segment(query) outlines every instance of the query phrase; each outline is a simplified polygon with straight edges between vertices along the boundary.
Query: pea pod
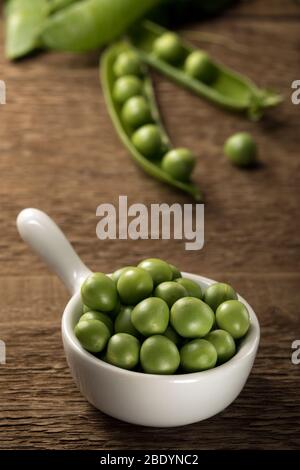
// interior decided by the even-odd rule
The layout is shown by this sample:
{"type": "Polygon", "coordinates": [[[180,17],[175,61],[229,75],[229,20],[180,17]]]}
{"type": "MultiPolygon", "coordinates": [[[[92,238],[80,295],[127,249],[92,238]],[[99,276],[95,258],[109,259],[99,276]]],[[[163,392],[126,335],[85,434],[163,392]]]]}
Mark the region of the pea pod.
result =
{"type": "Polygon", "coordinates": [[[6,57],[12,60],[17,59],[27,54],[41,46],[40,38],[39,38],[46,20],[51,14],[58,10],[66,7],[80,0],[10,0],[6,2],[5,8],[6,30],[6,45],[5,47],[6,57]]]}
{"type": "Polygon", "coordinates": [[[51,49],[68,51],[73,52],[84,52],[88,50],[95,49],[107,44],[120,35],[130,26],[150,9],[158,4],[162,0],[145,0],[141,1],[131,0],[82,0],[73,4],[67,8],[60,10],[48,18],[43,29],[41,36],[42,43],[47,47],[51,49]]]}
{"type": "MultiPolygon", "coordinates": [[[[109,112],[115,127],[120,138],[130,153],[134,161],[147,173],[156,179],[175,187],[193,196],[199,202],[202,198],[200,190],[192,183],[186,183],[173,179],[169,174],[162,170],[159,161],[151,161],[138,151],[131,141],[132,132],[122,119],[121,112],[122,108],[113,97],[113,89],[116,78],[114,72],[114,64],[121,53],[132,49],[127,42],[120,42],[113,45],[104,52],[101,61],[101,78],[104,95],[106,100],[109,112]]],[[[145,74],[143,78],[143,93],[150,105],[152,116],[159,127],[161,132],[163,144],[166,150],[170,149],[171,145],[169,138],[162,125],[155,99],[152,85],[149,76],[145,74]]]]}
{"type": "Polygon", "coordinates": [[[6,3],[4,12],[6,20],[6,42],[5,49],[6,57],[10,59],[16,59],[30,52],[40,44],[38,39],[45,21],[50,11],[50,3],[46,0],[11,0],[6,3]]]}
{"type": "Polygon", "coordinates": [[[245,77],[216,62],[212,62],[216,70],[216,76],[214,80],[208,84],[200,80],[189,75],[186,71],[184,66],[186,58],[193,52],[198,50],[187,42],[181,41],[182,53],[182,57],[178,64],[173,64],[163,60],[154,53],[153,48],[156,40],[169,31],[149,21],[144,21],[132,29],[130,33],[130,39],[132,44],[139,52],[143,60],[179,84],[184,86],[194,92],[198,95],[206,98],[216,104],[235,111],[246,112],[251,119],[257,119],[261,117],[265,108],[274,106],[281,102],[281,96],[272,91],[258,88],[252,81],[245,77]]]}
{"type": "Polygon", "coordinates": [[[66,7],[72,4],[73,3],[80,1],[81,0],[49,0],[50,4],[51,13],[66,7]]]}

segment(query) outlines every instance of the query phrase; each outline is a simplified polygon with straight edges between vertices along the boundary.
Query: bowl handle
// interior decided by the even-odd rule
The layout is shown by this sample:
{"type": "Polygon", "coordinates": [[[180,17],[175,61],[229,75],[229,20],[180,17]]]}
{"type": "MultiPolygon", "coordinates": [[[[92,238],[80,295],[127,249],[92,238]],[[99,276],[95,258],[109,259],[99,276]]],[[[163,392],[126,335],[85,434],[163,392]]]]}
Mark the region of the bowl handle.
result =
{"type": "Polygon", "coordinates": [[[20,212],[17,218],[17,227],[21,237],[46,263],[60,278],[71,293],[73,294],[79,290],[82,283],[91,272],[84,264],[76,253],[66,237],[52,219],[45,213],[39,210],[32,208],[27,208],[20,212]]]}

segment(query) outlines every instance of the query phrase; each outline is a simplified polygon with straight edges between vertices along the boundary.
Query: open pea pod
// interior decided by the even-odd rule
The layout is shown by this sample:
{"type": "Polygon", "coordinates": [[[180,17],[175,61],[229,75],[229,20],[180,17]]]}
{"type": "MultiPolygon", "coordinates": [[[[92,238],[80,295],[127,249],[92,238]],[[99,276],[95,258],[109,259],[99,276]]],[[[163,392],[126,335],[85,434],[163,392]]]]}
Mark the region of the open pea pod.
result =
{"type": "MultiPolygon", "coordinates": [[[[158,180],[168,184],[189,194],[197,201],[202,201],[202,194],[198,187],[191,182],[182,182],[174,179],[162,169],[159,161],[150,161],[136,149],[131,140],[133,131],[123,122],[121,115],[121,107],[115,100],[113,96],[113,89],[116,78],[114,74],[113,67],[117,57],[123,52],[132,49],[126,41],[116,43],[106,50],[101,57],[100,74],[103,90],[109,113],[118,134],[123,143],[128,150],[135,162],[148,174],[158,180]]],[[[152,116],[155,122],[160,128],[162,136],[162,142],[165,149],[168,150],[172,147],[168,136],[162,124],[155,98],[151,80],[146,73],[143,78],[143,93],[150,105],[152,116]]]]}
{"type": "Polygon", "coordinates": [[[132,44],[140,54],[143,60],[179,84],[191,90],[200,96],[204,97],[216,104],[235,111],[246,112],[251,119],[259,119],[266,108],[274,106],[278,104],[282,101],[282,97],[273,91],[258,88],[251,80],[233,71],[219,63],[213,62],[217,72],[215,80],[211,83],[207,84],[200,80],[191,76],[186,72],[184,67],[185,59],[190,54],[197,49],[187,42],[182,41],[183,59],[177,66],[173,65],[163,60],[157,56],[153,50],[154,43],[163,34],[169,31],[151,21],[144,21],[132,28],[129,36],[132,44]]]}

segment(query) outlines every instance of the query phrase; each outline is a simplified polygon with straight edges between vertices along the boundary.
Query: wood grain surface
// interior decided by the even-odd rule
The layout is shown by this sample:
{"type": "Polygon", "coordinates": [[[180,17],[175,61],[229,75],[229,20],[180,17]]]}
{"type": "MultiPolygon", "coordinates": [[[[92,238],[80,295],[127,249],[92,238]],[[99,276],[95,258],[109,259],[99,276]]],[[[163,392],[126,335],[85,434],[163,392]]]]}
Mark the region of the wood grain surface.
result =
{"type": "Polygon", "coordinates": [[[214,33],[225,39],[204,45],[214,56],[263,85],[276,89],[286,96],[284,103],[257,124],[225,112],[183,90],[157,74],[153,74],[158,100],[166,126],[175,144],[192,148],[199,156],[195,178],[206,194],[204,250],[188,253],[181,241],[99,241],[96,237],[96,207],[103,202],[117,203],[119,195],[128,195],[129,203],[191,202],[187,197],[155,181],[141,172],[133,163],[119,141],[107,113],[98,79],[98,53],[80,56],[54,53],[36,55],[16,63],[8,63],[4,57],[3,19],[0,20],[0,78],[7,84],[7,104],[0,107],[0,299],[0,338],[7,344],[7,365],[0,365],[0,449],[231,449],[254,448],[263,449],[300,448],[300,367],[291,363],[291,342],[300,338],[299,188],[300,184],[300,107],[291,103],[291,81],[300,78],[299,55],[300,7],[290,0],[243,1],[224,15],[211,20],[185,26],[182,33],[196,44],[201,45],[200,31],[214,33]],[[60,334],[60,320],[69,293],[19,238],[15,226],[16,214],[26,206],[37,207],[49,213],[61,226],[86,264],[92,269],[109,272],[122,265],[135,263],[143,257],[156,256],[165,258],[185,270],[229,282],[252,304],[260,320],[262,331],[261,345],[253,371],[242,393],[230,407],[219,415],[206,421],[178,429],[154,429],[131,426],[104,415],[88,404],[75,387],[66,364],[60,334]],[[252,171],[241,171],[232,167],[222,155],[222,145],[230,134],[240,130],[251,131],[259,144],[261,167],[252,171]]]}

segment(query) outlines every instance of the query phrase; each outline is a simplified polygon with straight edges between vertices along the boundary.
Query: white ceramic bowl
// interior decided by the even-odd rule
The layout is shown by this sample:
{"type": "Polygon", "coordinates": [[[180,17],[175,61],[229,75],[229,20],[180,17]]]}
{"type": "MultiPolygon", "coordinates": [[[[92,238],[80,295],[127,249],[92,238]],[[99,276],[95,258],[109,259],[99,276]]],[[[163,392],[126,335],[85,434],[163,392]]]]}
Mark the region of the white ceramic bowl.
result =
{"type": "MultiPolygon", "coordinates": [[[[206,419],[220,412],[233,402],[242,390],[251,370],[259,344],[260,332],[258,320],[251,306],[240,295],[239,298],[246,306],[250,314],[251,328],[240,344],[236,355],[228,362],[211,370],[195,373],[165,376],[146,374],[124,370],[101,361],[82,348],[74,333],[74,328],[82,312],[82,305],[80,297],[80,284],[91,273],[78,257],[60,230],[47,215],[35,209],[26,209],[19,214],[17,221],[18,228],[22,237],[47,263],[60,277],[73,294],[65,309],[62,319],[62,337],[67,360],[73,377],[81,392],[91,404],[108,415],[127,422],[147,426],[168,427],[185,425],[206,419]]],[[[204,289],[215,281],[193,274],[183,273],[183,275],[199,283],[204,289]]]]}

